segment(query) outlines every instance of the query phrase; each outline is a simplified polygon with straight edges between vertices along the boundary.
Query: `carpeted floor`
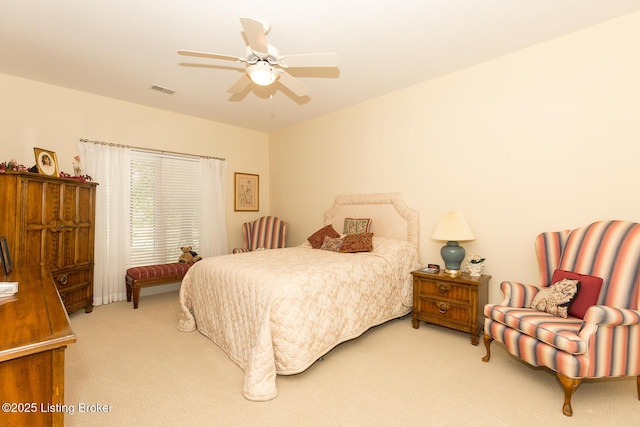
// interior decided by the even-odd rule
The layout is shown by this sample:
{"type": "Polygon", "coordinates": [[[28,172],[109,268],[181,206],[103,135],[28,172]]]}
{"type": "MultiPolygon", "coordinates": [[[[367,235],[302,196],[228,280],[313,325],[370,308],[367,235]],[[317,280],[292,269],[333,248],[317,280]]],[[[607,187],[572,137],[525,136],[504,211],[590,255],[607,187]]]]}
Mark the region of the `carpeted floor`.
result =
{"type": "Polygon", "coordinates": [[[243,372],[213,343],[197,332],[185,333],[177,331],[178,311],[178,293],[170,292],[141,298],[139,310],[133,310],[131,303],[122,302],[96,307],[92,313],[76,312],[69,316],[78,341],[66,351],[65,401],[75,412],[65,414],[66,426],[497,426],[634,426],[640,424],[640,402],[637,395],[635,378],[584,381],[573,396],[574,417],[562,416],[563,392],[554,374],[547,370],[534,368],[508,355],[499,342],[492,345],[492,361],[483,364],[484,345],[472,346],[467,334],[424,323],[416,330],[412,328],[410,316],[373,328],[357,339],[341,344],[302,374],[277,377],[278,398],[267,402],[251,402],[242,397],[243,372]]]}

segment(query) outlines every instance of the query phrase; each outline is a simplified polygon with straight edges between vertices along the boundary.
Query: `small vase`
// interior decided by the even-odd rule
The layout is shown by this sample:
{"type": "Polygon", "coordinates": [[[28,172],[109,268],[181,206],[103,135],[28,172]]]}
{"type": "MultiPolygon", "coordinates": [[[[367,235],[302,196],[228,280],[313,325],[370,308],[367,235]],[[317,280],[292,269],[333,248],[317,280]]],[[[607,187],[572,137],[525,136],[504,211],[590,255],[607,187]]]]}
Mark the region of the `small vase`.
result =
{"type": "Polygon", "coordinates": [[[480,277],[484,268],[484,262],[479,263],[475,263],[467,262],[467,265],[469,273],[471,277],[480,277]]]}

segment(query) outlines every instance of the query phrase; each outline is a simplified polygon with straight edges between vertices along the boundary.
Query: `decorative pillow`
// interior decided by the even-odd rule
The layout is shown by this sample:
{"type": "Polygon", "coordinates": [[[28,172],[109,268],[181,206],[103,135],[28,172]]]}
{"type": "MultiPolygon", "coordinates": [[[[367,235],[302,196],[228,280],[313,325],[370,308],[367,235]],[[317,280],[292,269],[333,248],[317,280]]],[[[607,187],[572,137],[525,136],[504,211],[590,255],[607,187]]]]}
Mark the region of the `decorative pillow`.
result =
{"type": "Polygon", "coordinates": [[[362,218],[358,219],[354,218],[345,218],[344,223],[344,227],[343,234],[356,234],[369,233],[372,219],[368,218],[362,218]]]}
{"type": "Polygon", "coordinates": [[[341,246],[343,242],[343,238],[334,238],[327,236],[325,236],[323,243],[320,248],[321,249],[330,251],[339,252],[341,246]]]}
{"type": "Polygon", "coordinates": [[[599,277],[581,274],[560,269],[554,271],[552,278],[552,284],[564,278],[576,280],[580,280],[580,289],[574,300],[569,307],[569,315],[574,317],[583,318],[588,308],[593,305],[596,305],[598,300],[601,288],[603,283],[603,279],[599,277]]]}
{"type": "Polygon", "coordinates": [[[373,247],[372,241],[373,233],[362,233],[360,234],[349,234],[344,237],[342,244],[339,251],[343,253],[364,252],[372,251],[373,247]]]}
{"type": "Polygon", "coordinates": [[[307,239],[311,243],[312,248],[317,249],[321,247],[324,241],[324,237],[328,236],[334,238],[340,237],[340,234],[335,230],[331,224],[330,224],[320,229],[313,234],[307,239]]]}
{"type": "Polygon", "coordinates": [[[568,318],[568,313],[569,307],[578,292],[580,285],[580,281],[569,279],[562,279],[548,287],[542,288],[534,298],[531,304],[531,308],[564,318],[568,318]]]}

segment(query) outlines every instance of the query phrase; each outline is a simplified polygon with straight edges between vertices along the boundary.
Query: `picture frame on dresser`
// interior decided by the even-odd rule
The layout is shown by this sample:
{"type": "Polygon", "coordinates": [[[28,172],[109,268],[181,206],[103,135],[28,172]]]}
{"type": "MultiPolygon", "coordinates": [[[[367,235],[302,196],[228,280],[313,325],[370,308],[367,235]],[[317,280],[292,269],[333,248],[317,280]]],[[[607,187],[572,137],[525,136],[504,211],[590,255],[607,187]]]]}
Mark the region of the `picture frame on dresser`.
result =
{"type": "Polygon", "coordinates": [[[10,254],[7,237],[2,236],[4,237],[0,237],[0,255],[3,271],[5,276],[9,274],[13,267],[12,260],[10,254]]]}
{"type": "Polygon", "coordinates": [[[40,148],[34,147],[34,151],[38,172],[45,175],[59,177],[59,172],[57,158],[56,153],[52,151],[40,148]]]}

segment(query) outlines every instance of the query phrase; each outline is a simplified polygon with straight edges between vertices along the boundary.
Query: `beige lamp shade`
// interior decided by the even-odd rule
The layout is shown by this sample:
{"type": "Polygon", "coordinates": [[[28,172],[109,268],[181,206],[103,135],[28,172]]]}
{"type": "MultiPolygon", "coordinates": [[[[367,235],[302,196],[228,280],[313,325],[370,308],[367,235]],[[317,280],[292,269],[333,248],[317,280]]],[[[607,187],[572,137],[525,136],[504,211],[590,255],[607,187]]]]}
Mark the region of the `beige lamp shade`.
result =
{"type": "Polygon", "coordinates": [[[476,239],[464,216],[461,212],[448,212],[443,214],[431,236],[433,240],[446,241],[471,241],[476,239]]]}

